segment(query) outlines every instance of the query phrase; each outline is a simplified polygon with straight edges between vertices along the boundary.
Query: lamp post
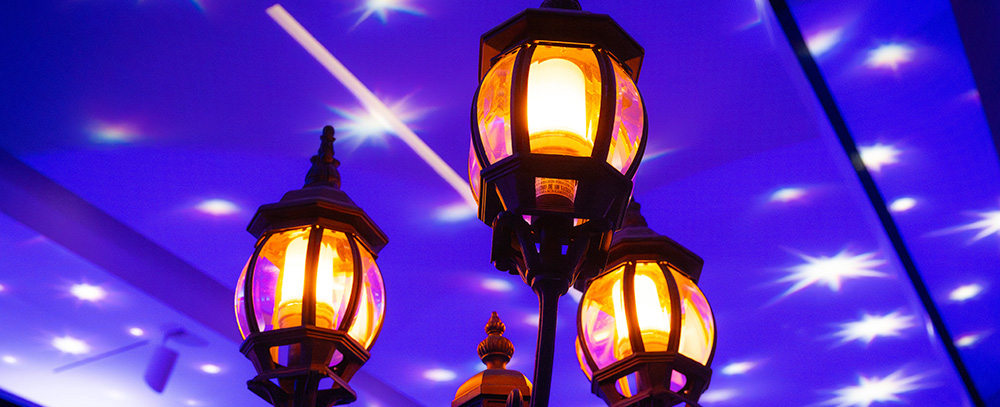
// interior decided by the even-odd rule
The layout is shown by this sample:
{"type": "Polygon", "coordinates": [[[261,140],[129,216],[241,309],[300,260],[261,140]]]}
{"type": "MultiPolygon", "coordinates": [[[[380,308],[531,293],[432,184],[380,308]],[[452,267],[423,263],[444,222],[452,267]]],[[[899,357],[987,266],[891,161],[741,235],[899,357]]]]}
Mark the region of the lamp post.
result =
{"type": "Polygon", "coordinates": [[[632,191],[632,178],[640,162],[646,139],[646,113],[636,84],[644,50],[607,15],[582,12],[577,1],[545,1],[539,9],[527,9],[481,36],[480,82],[472,107],[472,146],[470,154],[470,183],[479,204],[479,218],[493,229],[492,261],[498,269],[518,274],[539,296],[540,317],[531,407],[548,406],[558,300],[577,279],[591,277],[604,267],[612,231],[618,228],[632,191]]]}
{"type": "Polygon", "coordinates": [[[323,129],[319,153],[311,159],[312,165],[303,188],[286,193],[279,202],[260,206],[247,230],[258,239],[255,251],[245,266],[236,289],[235,309],[240,330],[245,340],[240,349],[253,363],[259,374],[247,384],[250,389],[276,407],[326,407],[353,402],[357,396],[347,383],[354,374],[369,358],[369,351],[381,328],[385,304],[384,285],[374,258],[388,240],[371,219],[340,190],[339,162],[333,157],[334,128],[328,126],[323,129]]]}
{"type": "Polygon", "coordinates": [[[707,300],[696,284],[703,264],[702,259],[672,240],[650,230],[639,212],[639,205],[632,203],[629,208],[623,228],[614,234],[607,270],[590,281],[579,306],[577,352],[583,371],[592,382],[592,391],[613,407],[641,406],[662,407],[685,403],[689,406],[698,406],[697,401],[708,385],[711,374],[710,366],[715,348],[716,333],[713,314],[707,300]]]}

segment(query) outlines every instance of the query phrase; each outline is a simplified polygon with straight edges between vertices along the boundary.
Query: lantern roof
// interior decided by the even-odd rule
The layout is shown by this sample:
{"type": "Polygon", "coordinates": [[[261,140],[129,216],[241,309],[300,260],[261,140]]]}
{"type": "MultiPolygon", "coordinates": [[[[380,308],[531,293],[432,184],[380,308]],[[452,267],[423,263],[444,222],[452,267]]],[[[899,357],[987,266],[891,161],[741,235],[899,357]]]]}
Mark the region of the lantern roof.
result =
{"type": "Polygon", "coordinates": [[[702,258],[670,238],[659,234],[649,228],[647,222],[640,212],[640,205],[632,200],[627,208],[622,228],[614,233],[609,252],[608,266],[612,266],[624,261],[639,261],[643,260],[658,261],[665,261],[671,264],[697,284],[704,262],[702,258]]]}
{"type": "Polygon", "coordinates": [[[642,46],[636,41],[608,15],[563,8],[546,7],[545,3],[542,8],[532,8],[526,9],[481,36],[479,80],[481,80],[489,70],[494,58],[521,44],[537,41],[576,44],[591,44],[608,51],[630,70],[633,81],[637,81],[644,53],[642,46]]]}
{"type": "Polygon", "coordinates": [[[368,215],[359,207],[340,189],[341,181],[338,170],[339,161],[334,158],[333,144],[335,132],[333,126],[325,126],[321,138],[321,146],[317,155],[311,158],[312,166],[307,174],[303,188],[287,192],[279,202],[260,206],[247,228],[250,233],[258,238],[270,230],[321,223],[344,227],[359,236],[375,255],[387,244],[387,237],[368,215]]]}

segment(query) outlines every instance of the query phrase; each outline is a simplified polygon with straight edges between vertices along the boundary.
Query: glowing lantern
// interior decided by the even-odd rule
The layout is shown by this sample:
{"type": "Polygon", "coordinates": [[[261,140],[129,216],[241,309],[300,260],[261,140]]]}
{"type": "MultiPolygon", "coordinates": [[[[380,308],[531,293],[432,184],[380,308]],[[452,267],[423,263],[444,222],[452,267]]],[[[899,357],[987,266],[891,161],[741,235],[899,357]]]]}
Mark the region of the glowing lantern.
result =
{"type": "Polygon", "coordinates": [[[643,54],[643,49],[608,16],[573,10],[548,8],[528,9],[482,36],[480,82],[472,109],[472,150],[470,154],[470,184],[480,204],[479,217],[490,226],[500,212],[511,212],[518,216],[535,216],[559,213],[580,223],[590,220],[607,219],[617,229],[632,189],[632,179],[640,161],[646,138],[646,112],[636,84],[643,54]]]}
{"type": "Polygon", "coordinates": [[[592,390],[610,405],[619,406],[645,405],[654,406],[671,406],[681,403],[695,405],[709,383],[716,336],[713,313],[705,297],[696,284],[703,264],[702,259],[668,238],[651,231],[638,211],[638,204],[632,204],[626,217],[624,228],[614,234],[607,270],[590,281],[580,304],[578,315],[577,353],[583,371],[592,382],[592,390]]]}
{"type": "Polygon", "coordinates": [[[333,128],[328,126],[323,131],[321,147],[306,178],[306,185],[301,189],[288,192],[280,202],[261,206],[247,229],[258,239],[255,252],[243,270],[237,287],[235,307],[240,330],[245,340],[240,350],[254,363],[258,375],[247,384],[256,393],[276,407],[324,407],[353,401],[357,397],[346,383],[369,358],[369,351],[381,329],[385,304],[384,285],[374,257],[388,240],[369,217],[340,190],[340,178],[336,168],[340,164],[333,157],[333,128]],[[319,389],[322,379],[329,379],[329,388],[319,389]]]}

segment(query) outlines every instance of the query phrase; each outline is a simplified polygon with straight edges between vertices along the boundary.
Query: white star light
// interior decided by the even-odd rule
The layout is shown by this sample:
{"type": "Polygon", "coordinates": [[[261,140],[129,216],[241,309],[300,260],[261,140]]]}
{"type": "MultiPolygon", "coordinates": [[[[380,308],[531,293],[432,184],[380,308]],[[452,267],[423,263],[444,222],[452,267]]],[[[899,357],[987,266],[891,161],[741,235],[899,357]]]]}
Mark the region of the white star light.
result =
{"type": "Polygon", "coordinates": [[[457,374],[450,370],[437,368],[435,369],[426,370],[423,374],[423,377],[426,379],[437,382],[447,382],[453,380],[457,377],[457,374]]]}
{"type": "Polygon", "coordinates": [[[388,11],[394,11],[407,13],[415,15],[423,15],[423,11],[409,4],[409,0],[365,0],[353,11],[362,13],[352,28],[356,27],[372,15],[375,14],[384,25],[387,21],[388,11]]]}
{"type": "Polygon", "coordinates": [[[788,269],[792,274],[781,279],[777,282],[796,282],[793,286],[781,294],[779,298],[787,296],[815,284],[825,285],[833,291],[837,292],[841,289],[842,280],[865,277],[884,277],[888,275],[872,268],[885,264],[885,260],[875,259],[875,252],[853,255],[845,249],[832,257],[821,256],[815,257],[802,254],[796,254],[807,262],[788,269]]]}
{"type": "Polygon", "coordinates": [[[86,301],[95,302],[104,299],[108,293],[101,287],[84,283],[73,285],[70,289],[71,294],[81,300],[86,301]]]}
{"type": "Polygon", "coordinates": [[[845,343],[857,340],[869,344],[877,337],[901,336],[900,330],[916,326],[914,316],[904,316],[897,311],[883,316],[865,314],[860,321],[851,322],[840,324],[841,330],[835,334],[841,337],[841,343],[845,343]]]}
{"type": "Polygon", "coordinates": [[[883,166],[898,163],[898,158],[902,151],[891,145],[885,145],[879,143],[869,146],[859,147],[859,154],[865,166],[870,170],[876,172],[880,172],[883,166]]]}
{"type": "Polygon", "coordinates": [[[961,335],[954,340],[954,344],[958,347],[963,348],[968,348],[972,347],[988,335],[987,333],[981,332],[979,333],[968,333],[961,335]]]}
{"type": "Polygon", "coordinates": [[[822,404],[840,407],[868,407],[877,402],[903,402],[897,395],[926,387],[918,382],[924,377],[918,375],[905,377],[902,371],[897,371],[883,378],[859,376],[858,386],[850,386],[834,391],[838,396],[822,404]]]}
{"type": "Polygon", "coordinates": [[[807,47],[814,56],[818,57],[830,50],[842,39],[843,27],[825,30],[812,35],[805,39],[807,47]]]}
{"type": "Polygon", "coordinates": [[[971,240],[969,243],[973,243],[991,235],[996,235],[1000,236],[1000,210],[975,213],[974,215],[982,218],[978,221],[950,229],[954,231],[973,230],[978,229],[979,231],[971,240]]]}
{"type": "Polygon", "coordinates": [[[894,200],[889,206],[889,210],[895,213],[899,213],[907,211],[915,207],[917,203],[915,199],[910,197],[905,197],[894,200]]]}
{"type": "Polygon", "coordinates": [[[909,62],[913,59],[914,49],[908,45],[897,43],[883,44],[874,49],[869,51],[865,64],[871,68],[889,68],[893,70],[897,70],[900,64],[909,62]]]}
{"type": "MultiPolygon", "coordinates": [[[[335,123],[338,138],[342,136],[342,141],[351,141],[350,149],[355,149],[367,141],[371,141],[378,145],[383,146],[387,145],[386,138],[394,132],[387,119],[382,117],[376,112],[362,108],[344,109],[329,107],[333,111],[345,120],[335,123]]],[[[409,96],[387,106],[404,124],[410,125],[424,116],[429,109],[418,109],[410,107],[408,103],[409,96]]]]}
{"type": "Polygon", "coordinates": [[[759,364],[756,362],[745,361],[743,362],[737,362],[731,363],[725,366],[721,369],[721,373],[725,375],[739,375],[744,374],[756,367],[759,364]]]}
{"type": "Polygon", "coordinates": [[[958,302],[963,302],[974,298],[980,294],[983,290],[983,287],[979,284],[973,283],[960,286],[956,288],[949,293],[949,299],[958,302]]]}
{"type": "Polygon", "coordinates": [[[195,209],[203,213],[215,216],[222,216],[231,215],[239,212],[240,208],[232,202],[222,199],[210,199],[202,202],[195,206],[195,209]]]}
{"type": "Polygon", "coordinates": [[[772,202],[780,202],[785,203],[797,200],[805,196],[806,194],[806,190],[801,188],[786,187],[777,190],[771,195],[770,200],[772,202]]]}
{"type": "Polygon", "coordinates": [[[65,353],[77,355],[89,353],[91,349],[87,343],[81,340],[68,336],[53,338],[52,345],[57,349],[65,353]]]}

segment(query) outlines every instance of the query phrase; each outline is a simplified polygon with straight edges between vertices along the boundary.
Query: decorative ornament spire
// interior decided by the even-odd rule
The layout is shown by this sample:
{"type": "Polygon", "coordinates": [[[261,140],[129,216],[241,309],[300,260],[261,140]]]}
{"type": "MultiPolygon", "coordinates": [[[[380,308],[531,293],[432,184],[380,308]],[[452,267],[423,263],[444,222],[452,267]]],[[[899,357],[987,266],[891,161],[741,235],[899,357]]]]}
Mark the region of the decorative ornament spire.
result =
{"type": "Polygon", "coordinates": [[[310,158],[312,166],[306,175],[305,182],[305,187],[324,185],[329,185],[339,189],[341,185],[341,180],[340,175],[337,169],[341,163],[334,156],[333,142],[335,141],[335,129],[329,125],[324,127],[321,136],[321,145],[316,155],[310,158]]]}
{"type": "Polygon", "coordinates": [[[554,8],[572,10],[582,10],[580,3],[576,0],[544,0],[539,8],[554,8]]]}
{"type": "Polygon", "coordinates": [[[621,228],[634,227],[648,227],[648,223],[640,211],[641,205],[631,199],[626,210],[625,217],[621,228]]]}
{"type": "Polygon", "coordinates": [[[494,311],[485,327],[488,337],[478,344],[478,353],[484,364],[490,369],[505,369],[514,352],[514,346],[510,340],[502,336],[505,330],[505,326],[498,316],[498,314],[494,311]]]}

